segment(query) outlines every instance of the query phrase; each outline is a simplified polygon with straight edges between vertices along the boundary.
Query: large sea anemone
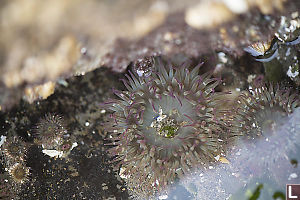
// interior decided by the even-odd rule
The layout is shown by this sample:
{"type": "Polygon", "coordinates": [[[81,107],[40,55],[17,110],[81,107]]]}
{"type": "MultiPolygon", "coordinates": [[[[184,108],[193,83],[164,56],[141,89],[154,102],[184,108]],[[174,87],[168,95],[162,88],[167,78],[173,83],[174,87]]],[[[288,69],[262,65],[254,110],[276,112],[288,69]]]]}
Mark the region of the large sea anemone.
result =
{"type": "Polygon", "coordinates": [[[215,87],[221,82],[220,79],[212,78],[209,73],[199,75],[200,64],[190,71],[185,65],[178,68],[164,65],[161,59],[157,59],[154,63],[154,69],[151,75],[138,77],[131,73],[127,77],[128,80],[123,81],[128,91],[113,91],[120,98],[112,99],[103,104],[105,108],[112,112],[108,120],[105,124],[105,128],[109,132],[113,147],[109,151],[122,166],[122,175],[132,177],[142,183],[147,182],[147,186],[158,189],[158,190],[173,182],[175,178],[187,173],[194,167],[204,167],[208,164],[216,161],[215,157],[222,154],[223,150],[223,139],[226,138],[225,130],[225,124],[221,119],[224,113],[216,109],[221,93],[215,91],[215,87]]]}

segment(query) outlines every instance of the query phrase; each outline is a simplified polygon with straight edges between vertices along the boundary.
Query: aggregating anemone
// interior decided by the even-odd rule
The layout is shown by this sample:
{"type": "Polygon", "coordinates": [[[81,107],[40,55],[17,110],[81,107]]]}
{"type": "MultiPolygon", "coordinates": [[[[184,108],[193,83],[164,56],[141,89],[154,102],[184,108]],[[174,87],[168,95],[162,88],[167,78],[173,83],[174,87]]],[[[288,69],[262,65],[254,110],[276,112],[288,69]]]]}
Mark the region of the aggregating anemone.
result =
{"type": "MultiPolygon", "coordinates": [[[[269,170],[272,171],[273,166],[281,166],[283,162],[289,163],[291,158],[289,157],[290,152],[295,151],[297,142],[294,138],[298,137],[296,132],[289,130],[289,120],[291,115],[300,104],[299,97],[297,93],[290,88],[279,85],[267,84],[267,85],[247,91],[240,95],[236,101],[231,130],[233,134],[240,135],[240,139],[237,140],[237,145],[242,148],[239,154],[245,154],[241,156],[247,158],[247,168],[252,170],[257,175],[260,173],[264,173],[269,170]],[[255,163],[254,165],[248,163],[255,163]]],[[[244,165],[236,165],[242,169],[244,165]]]]}
{"type": "Polygon", "coordinates": [[[0,149],[2,150],[2,155],[4,156],[6,165],[8,166],[12,165],[16,162],[23,161],[25,160],[27,151],[27,147],[26,145],[19,137],[15,136],[7,139],[3,144],[0,149]]]}
{"type": "Polygon", "coordinates": [[[0,148],[1,151],[0,154],[3,158],[2,163],[5,168],[6,173],[0,175],[0,199],[4,198],[5,199],[13,199],[13,192],[18,192],[24,183],[25,183],[29,180],[28,178],[30,173],[29,171],[29,167],[26,166],[27,152],[29,146],[20,137],[16,136],[12,136],[7,139],[5,138],[3,143],[0,148]]]}
{"type": "Polygon", "coordinates": [[[300,102],[297,94],[291,92],[291,89],[273,85],[274,84],[270,84],[242,93],[238,98],[235,105],[236,105],[233,122],[232,131],[235,135],[246,135],[250,139],[254,139],[258,137],[265,136],[269,132],[273,132],[284,123],[284,118],[293,112],[295,108],[299,106],[300,102]]]}
{"type": "Polygon", "coordinates": [[[15,184],[21,184],[25,183],[28,179],[29,173],[29,168],[25,166],[25,164],[18,162],[11,166],[8,171],[11,177],[15,184]]]}
{"type": "Polygon", "coordinates": [[[222,154],[224,150],[224,139],[227,137],[225,129],[225,123],[221,119],[225,112],[216,109],[219,102],[218,97],[223,94],[215,91],[215,87],[221,82],[220,79],[212,78],[209,73],[199,75],[200,64],[189,72],[187,66],[182,66],[178,68],[164,65],[161,59],[156,59],[154,70],[151,75],[138,77],[133,74],[127,76],[128,80],[124,81],[127,91],[113,91],[120,98],[108,100],[104,105],[106,109],[112,112],[108,120],[105,124],[106,131],[110,132],[111,145],[115,145],[109,151],[111,155],[115,157],[114,161],[118,161],[122,166],[122,175],[133,177],[141,183],[158,190],[172,183],[176,177],[180,177],[184,174],[189,173],[193,167],[204,167],[208,164],[216,161],[215,157],[222,154]]]}
{"type": "Polygon", "coordinates": [[[67,133],[67,130],[63,119],[62,116],[50,113],[47,113],[44,118],[41,118],[35,128],[35,132],[36,138],[35,142],[42,145],[44,149],[55,149],[62,145],[63,143],[63,135],[67,133]]]}

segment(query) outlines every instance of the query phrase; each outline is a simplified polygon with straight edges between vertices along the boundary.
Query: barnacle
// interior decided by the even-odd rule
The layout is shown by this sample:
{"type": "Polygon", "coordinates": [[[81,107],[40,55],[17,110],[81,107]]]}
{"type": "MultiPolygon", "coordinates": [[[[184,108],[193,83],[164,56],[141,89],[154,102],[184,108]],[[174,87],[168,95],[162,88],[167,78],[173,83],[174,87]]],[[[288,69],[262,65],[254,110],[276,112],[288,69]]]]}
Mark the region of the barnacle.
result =
{"type": "Polygon", "coordinates": [[[249,53],[256,58],[255,60],[262,62],[268,62],[272,60],[278,56],[278,48],[279,44],[278,44],[276,39],[275,39],[264,42],[257,42],[243,49],[249,53]]]}
{"type": "Polygon", "coordinates": [[[278,34],[271,40],[264,42],[258,42],[253,44],[243,49],[247,52],[254,56],[256,61],[262,62],[265,69],[265,76],[268,80],[273,82],[277,82],[281,81],[284,77],[286,75],[293,81],[298,85],[300,84],[299,73],[299,59],[298,50],[300,42],[299,30],[297,28],[290,36],[285,39],[280,38],[278,34]]]}
{"type": "Polygon", "coordinates": [[[252,44],[245,48],[244,49],[245,51],[249,53],[253,56],[261,56],[263,55],[270,49],[271,45],[271,41],[266,41],[268,42],[257,42],[252,44]]]}
{"type": "Polygon", "coordinates": [[[122,166],[122,175],[127,176],[131,176],[150,187],[160,189],[173,182],[176,177],[180,177],[184,174],[190,172],[193,167],[201,166],[205,167],[206,164],[216,161],[214,157],[223,153],[223,140],[227,137],[225,133],[225,122],[221,120],[224,113],[216,108],[220,100],[216,100],[222,93],[215,91],[215,87],[220,83],[219,79],[211,78],[209,73],[199,75],[200,64],[191,71],[185,66],[177,68],[165,66],[160,59],[155,59],[155,71],[149,76],[143,76],[137,77],[132,74],[127,76],[128,81],[123,81],[128,91],[113,91],[120,99],[109,99],[103,106],[112,112],[108,120],[105,124],[105,128],[111,135],[112,145],[116,145],[109,150],[109,151],[122,166]]]}
{"type": "Polygon", "coordinates": [[[44,118],[40,119],[38,123],[35,128],[36,141],[37,143],[42,145],[44,149],[55,149],[59,147],[63,142],[63,135],[67,133],[67,131],[63,118],[59,115],[49,113],[47,114],[46,114],[44,118]]]}

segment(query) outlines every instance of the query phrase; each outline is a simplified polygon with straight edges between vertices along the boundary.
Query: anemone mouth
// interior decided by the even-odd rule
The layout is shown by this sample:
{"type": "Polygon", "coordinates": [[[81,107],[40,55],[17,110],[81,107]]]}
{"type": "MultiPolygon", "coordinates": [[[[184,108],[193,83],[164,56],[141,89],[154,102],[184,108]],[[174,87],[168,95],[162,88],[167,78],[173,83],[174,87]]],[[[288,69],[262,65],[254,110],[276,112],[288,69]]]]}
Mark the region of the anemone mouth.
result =
{"type": "Polygon", "coordinates": [[[146,108],[144,112],[144,122],[142,126],[141,130],[145,135],[148,140],[151,140],[151,137],[162,136],[157,138],[159,138],[164,142],[170,142],[181,137],[185,137],[189,132],[190,134],[193,130],[188,126],[194,123],[192,120],[195,120],[195,114],[192,112],[194,107],[184,99],[180,99],[180,101],[176,99],[169,96],[164,96],[159,99],[154,100],[154,108],[150,105],[145,105],[146,108]]]}

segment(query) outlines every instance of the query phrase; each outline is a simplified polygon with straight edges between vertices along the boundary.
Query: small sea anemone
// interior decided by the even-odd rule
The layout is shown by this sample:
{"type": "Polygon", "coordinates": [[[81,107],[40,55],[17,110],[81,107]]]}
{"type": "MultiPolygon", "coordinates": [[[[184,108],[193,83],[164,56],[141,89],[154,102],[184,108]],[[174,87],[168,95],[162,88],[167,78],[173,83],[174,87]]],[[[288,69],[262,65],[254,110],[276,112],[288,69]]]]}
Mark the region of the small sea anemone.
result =
{"type": "Polygon", "coordinates": [[[113,112],[105,124],[106,129],[111,135],[112,145],[116,145],[109,150],[109,151],[122,166],[122,175],[133,177],[143,183],[147,182],[147,185],[154,188],[163,188],[167,185],[173,182],[176,177],[190,172],[193,167],[205,166],[207,164],[216,161],[214,157],[220,155],[223,151],[224,128],[225,124],[219,117],[224,115],[221,111],[215,109],[218,102],[217,97],[223,94],[215,91],[215,87],[221,82],[220,79],[211,78],[209,73],[199,75],[200,64],[191,71],[185,66],[177,68],[164,66],[161,60],[157,59],[155,62],[155,67],[151,75],[137,77],[131,73],[131,76],[126,75],[128,81],[123,81],[128,91],[113,91],[120,99],[112,99],[104,103],[104,107],[113,112]]]}
{"type": "Polygon", "coordinates": [[[266,136],[268,132],[273,132],[284,123],[284,118],[293,112],[295,108],[299,106],[300,102],[298,97],[296,93],[292,94],[290,89],[284,89],[274,85],[270,84],[269,86],[265,86],[257,88],[248,92],[248,91],[239,96],[236,102],[236,106],[234,114],[233,122],[232,131],[235,135],[246,135],[248,138],[253,139],[263,136],[266,136]]]}
{"type": "Polygon", "coordinates": [[[24,165],[26,164],[20,163],[15,163],[14,165],[10,167],[8,171],[12,179],[15,184],[21,184],[25,183],[28,179],[29,173],[29,168],[24,165]]]}
{"type": "Polygon", "coordinates": [[[67,131],[63,118],[59,115],[49,113],[47,114],[46,114],[44,118],[41,119],[38,123],[35,128],[35,134],[37,137],[35,141],[36,143],[40,144],[46,149],[55,149],[63,143],[63,135],[67,133],[67,131]]]}
{"type": "MultiPolygon", "coordinates": [[[[231,128],[232,134],[240,135],[239,139],[236,140],[239,152],[239,156],[236,158],[230,158],[232,163],[239,162],[235,165],[242,174],[245,171],[250,171],[256,175],[260,175],[268,170],[272,171],[272,167],[277,166],[281,166],[283,161],[289,162],[289,154],[291,151],[295,151],[297,142],[292,138],[296,138],[297,133],[287,128],[290,125],[288,121],[291,115],[300,104],[298,95],[290,89],[278,85],[276,86],[269,84],[244,93],[238,97],[233,114],[233,119],[231,128]],[[241,161],[243,159],[246,161],[241,161]]],[[[246,174],[245,177],[248,178],[250,174],[246,174]]]]}
{"type": "Polygon", "coordinates": [[[2,153],[5,159],[6,166],[7,165],[11,165],[11,163],[14,163],[18,161],[22,161],[25,160],[27,151],[27,148],[25,142],[22,141],[19,137],[15,136],[13,137],[8,137],[1,147],[2,153]]]}

